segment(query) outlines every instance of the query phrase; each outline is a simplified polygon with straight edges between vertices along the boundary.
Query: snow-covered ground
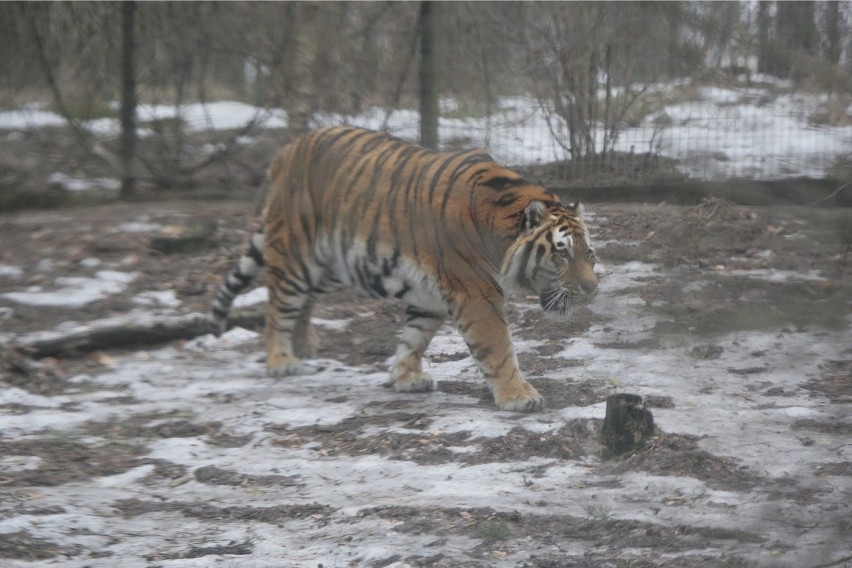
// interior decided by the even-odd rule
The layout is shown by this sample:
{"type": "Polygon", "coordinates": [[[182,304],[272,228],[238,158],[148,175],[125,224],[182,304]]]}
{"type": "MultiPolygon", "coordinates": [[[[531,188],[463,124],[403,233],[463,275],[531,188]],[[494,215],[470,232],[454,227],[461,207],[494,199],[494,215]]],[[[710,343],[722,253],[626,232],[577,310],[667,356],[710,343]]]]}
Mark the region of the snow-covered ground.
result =
{"type": "MultiPolygon", "coordinates": [[[[429,395],[399,395],[382,388],[387,373],[361,370],[330,360],[312,361],[312,373],[282,381],[266,378],[259,357],[245,352],[260,341],[257,335],[237,328],[218,339],[207,336],[183,345],[112,357],[101,373],[70,378],[81,387],[56,396],[37,396],[14,386],[0,392],[0,405],[25,405],[29,411],[0,414],[4,444],[63,434],[86,446],[109,445],[109,433],[92,434],[94,424],[113,424],[116,431],[136,416],[140,430],[198,423],[197,433],[146,439],[141,464],[120,473],[30,491],[26,497],[27,514],[9,508],[25,495],[15,490],[0,511],[0,534],[22,532],[65,549],[99,551],[107,556],[42,560],[43,566],[149,566],[153,557],[163,566],[236,566],[247,562],[232,554],[186,556],[190,549],[249,542],[248,566],[366,566],[401,554],[405,557],[443,552],[454,566],[479,540],[463,534],[441,540],[436,534],[397,532],[393,521],[368,513],[376,508],[400,506],[463,512],[484,508],[497,513],[589,519],[601,514],[608,521],[638,521],[650,527],[688,527],[694,531],[723,530],[741,536],[707,540],[692,554],[738,557],[774,566],[807,566],[844,554],[842,522],[852,514],[849,476],[813,475],[815,470],[852,461],[847,435],[793,430],[796,422],[841,423],[843,407],[804,394],[781,399],[732,371],[753,366],[756,352],[764,352],[772,388],[793,392],[819,373],[820,362],[840,357],[850,344],[850,335],[827,336],[820,330],[790,334],[756,332],[727,334],[714,343],[724,351],[718,360],[697,362],[684,345],[634,350],[598,347],[629,339],[634,343],[649,338],[656,320],[648,315],[636,289],[648,275],[659,275],[658,266],[635,264],[609,267],[608,284],[590,308],[615,319],[574,340],[552,357],[583,362],[582,366],[548,373],[545,378],[569,385],[583,381],[676,401],[673,408],[653,409],[662,430],[701,438],[700,447],[713,455],[730,456],[762,482],[757,487],[721,487],[711,480],[636,471],[605,473],[595,456],[555,463],[550,457],[466,465],[463,460],[488,439],[498,438],[517,428],[553,437],[570,421],[603,417],[604,403],[560,408],[525,417],[496,411],[471,396],[439,392],[429,395]],[[427,416],[417,444],[428,452],[454,434],[466,433],[444,462],[417,464],[418,447],[408,449],[409,459],[331,453],[300,428],[334,429],[365,416],[373,418],[347,435],[366,439],[381,432],[411,435],[407,421],[427,416]],[[307,518],[283,518],[271,523],[263,519],[263,509],[283,505],[325,507],[307,518]],[[204,504],[222,510],[220,521],[192,517],[183,509],[204,504]],[[199,474],[205,467],[237,476],[242,482],[211,482],[199,474]],[[157,472],[159,463],[187,472],[174,480],[157,472]],[[255,511],[256,519],[227,517],[240,507],[255,511]],[[238,445],[221,445],[216,434],[244,440],[238,445]],[[796,502],[800,491],[812,491],[821,497],[796,502]],[[132,513],[133,505],[148,504],[150,512],[132,513]],[[256,485],[265,475],[274,481],[256,485]]],[[[488,566],[519,566],[537,554],[595,554],[606,550],[593,542],[546,543],[532,535],[526,542],[495,542],[488,566]]],[[[481,382],[469,357],[439,362],[441,354],[466,352],[461,338],[447,327],[430,348],[430,373],[473,385],[481,382]]],[[[44,458],[8,453],[0,458],[0,475],[38,469],[44,458]]],[[[517,341],[520,353],[534,353],[539,341],[517,341]]],[[[625,558],[647,556],[641,549],[620,551],[625,558]]],[[[27,562],[5,561],[4,566],[26,566],[27,562]]]]}
{"type": "MultiPolygon", "coordinates": [[[[339,350],[307,363],[301,376],[276,381],[263,375],[262,338],[244,329],[154,348],[27,365],[0,361],[0,566],[124,567],[281,566],[617,566],[842,566],[851,563],[852,463],[849,381],[852,318],[844,281],[829,274],[826,259],[842,249],[827,236],[834,226],[800,222],[794,213],[782,223],[744,214],[743,231],[727,242],[727,259],[714,250],[713,267],[704,271],[680,257],[695,254],[698,243],[683,243],[672,268],[653,256],[665,244],[660,220],[638,223],[642,243],[617,232],[648,209],[638,208],[615,219],[589,214],[603,263],[601,291],[584,315],[590,324],[580,330],[539,319],[535,302],[513,302],[516,343],[523,369],[552,403],[542,414],[522,415],[496,411],[461,338],[448,326],[442,329],[428,351],[428,369],[439,381],[439,391],[426,395],[398,395],[385,388],[387,361],[356,365],[352,352],[374,350],[371,333],[390,324],[356,301],[341,312],[321,312],[315,323],[339,350]],[[595,436],[609,393],[633,392],[649,399],[657,424],[664,433],[645,454],[614,462],[601,459],[595,436]],[[636,258],[608,260],[608,251],[635,251],[636,258]],[[780,247],[799,247],[793,261],[780,247]]],[[[149,259],[146,237],[165,226],[156,213],[113,220],[75,211],[0,218],[6,240],[22,239],[0,257],[0,356],[8,346],[84,332],[192,318],[200,280],[210,282],[211,259],[149,259]],[[56,325],[37,328],[40,313],[62,314],[56,325]],[[31,324],[26,333],[13,326],[24,318],[31,324]]],[[[618,151],[658,151],[691,176],[820,177],[836,156],[852,149],[852,127],[813,127],[808,119],[825,100],[810,94],[771,95],[769,89],[702,87],[696,101],[671,104],[621,135],[618,151]]],[[[441,138],[487,147],[498,161],[519,165],[551,162],[563,156],[535,102],[512,97],[489,119],[441,119],[441,138]]],[[[141,122],[180,115],[191,131],[285,127],[287,113],[226,101],[204,105],[141,107],[141,122]]],[[[359,116],[315,116],[316,126],[347,123],[380,128],[412,140],[418,136],[416,112],[373,109],[359,116]]],[[[63,124],[60,116],[39,107],[0,112],[0,129],[13,138],[19,131],[63,124]]],[[[73,190],[116,189],[115,180],[46,172],[50,182],[73,190]]],[[[115,136],[118,122],[106,118],[87,124],[98,135],[115,136]]],[[[238,300],[238,309],[265,300],[262,288],[238,300]]]]}
{"type": "MultiPolygon", "coordinates": [[[[834,286],[826,273],[802,271],[803,279],[789,279],[758,249],[749,257],[759,268],[736,263],[737,271],[701,270],[686,265],[670,268],[644,258],[607,262],[607,248],[628,245],[640,256],[655,248],[616,235],[629,218],[623,211],[602,207],[588,216],[594,233],[608,232],[607,244],[600,246],[602,288],[583,317],[591,324],[581,331],[540,318],[536,301],[514,300],[515,344],[528,377],[547,391],[551,406],[542,413],[523,415],[495,410],[461,337],[446,325],[427,351],[428,369],[443,385],[432,394],[397,394],[385,388],[387,360],[373,365],[343,364],[344,350],[367,349],[368,343],[339,343],[334,357],[306,362],[304,375],[276,380],[264,376],[261,336],[243,329],[135,352],[99,353],[44,393],[8,376],[0,396],[0,566],[125,567],[475,566],[514,567],[543,565],[770,566],[809,567],[849,563],[849,520],[852,513],[852,455],[849,389],[840,384],[839,397],[819,386],[835,362],[849,361],[852,338],[849,298],[803,294],[804,303],[833,302],[841,325],[785,323],[758,323],[711,333],[701,329],[702,314],[717,307],[701,299],[734,280],[751,284],[731,287],[718,302],[741,310],[786,286],[834,286]],[[660,438],[648,452],[626,461],[602,461],[593,434],[605,411],[604,397],[615,392],[634,392],[651,401],[656,424],[673,439],[660,438]]],[[[146,275],[115,260],[82,257],[79,265],[94,276],[70,281],[56,260],[37,268],[20,263],[0,265],[6,292],[1,298],[14,309],[55,309],[64,297],[69,315],[124,293],[146,275]],[[37,291],[24,286],[28,277],[44,280],[37,291]]],[[[2,327],[2,344],[141,322],[147,317],[178,318],[188,311],[176,295],[143,289],[134,295],[127,314],[27,334],[2,327]]],[[[321,310],[316,323],[322,336],[358,338],[389,323],[356,301],[340,318],[321,310]]],[[[106,234],[138,236],[158,220],[141,215],[134,221],[116,221],[106,234]]],[[[16,227],[45,226],[52,217],[36,215],[16,227]]],[[[247,297],[246,304],[264,300],[261,289],[247,297]]],[[[766,311],[787,313],[781,301],[766,311]]]]}
{"type": "MultiPolygon", "coordinates": [[[[746,85],[739,87],[697,87],[695,97],[686,102],[671,103],[643,118],[638,126],[624,128],[613,150],[638,154],[650,153],[677,160],[680,171],[696,179],[717,179],[731,177],[766,179],[796,176],[822,178],[838,157],[852,152],[852,120],[845,126],[815,126],[811,117],[823,111],[828,99],[827,95],[789,92],[789,85],[764,77],[755,76],[762,86],[746,85]],[[787,89],[786,94],[777,94],[778,89],[787,89]]],[[[545,163],[564,159],[566,155],[537,102],[532,98],[513,97],[500,99],[497,112],[486,118],[440,118],[439,138],[446,143],[459,139],[464,146],[486,147],[499,162],[515,166],[545,163]]],[[[250,124],[257,128],[281,128],[287,126],[287,113],[279,109],[263,109],[235,101],[220,101],[204,105],[192,104],[177,108],[167,105],[141,105],[139,111],[140,123],[179,116],[190,131],[240,129],[250,124]]],[[[418,139],[419,114],[415,111],[372,108],[360,115],[318,114],[312,119],[315,127],[348,124],[384,130],[411,141],[418,139]]],[[[20,130],[61,125],[63,121],[56,113],[37,107],[0,111],[0,130],[20,130]]],[[[91,131],[103,136],[115,136],[119,127],[116,119],[97,119],[86,124],[91,131]]],[[[650,86],[645,93],[661,96],[688,83],[678,83],[650,86]]],[[[451,111],[455,103],[447,99],[442,105],[451,111]]],[[[239,139],[243,143],[252,143],[252,137],[248,135],[239,139]]],[[[151,133],[143,126],[139,135],[147,136],[151,133]]],[[[71,180],[70,185],[79,187],[80,180],[71,180]]],[[[851,108],[845,110],[846,116],[852,116],[851,108]]],[[[602,137],[595,142],[600,148],[602,137]]]]}

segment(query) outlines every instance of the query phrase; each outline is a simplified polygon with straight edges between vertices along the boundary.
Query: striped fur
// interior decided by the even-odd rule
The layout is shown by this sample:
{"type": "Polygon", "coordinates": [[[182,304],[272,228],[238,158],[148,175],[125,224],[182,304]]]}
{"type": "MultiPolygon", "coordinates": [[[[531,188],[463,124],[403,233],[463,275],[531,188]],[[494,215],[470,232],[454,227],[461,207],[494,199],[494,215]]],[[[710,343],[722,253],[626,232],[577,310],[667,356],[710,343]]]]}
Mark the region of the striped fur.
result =
{"type": "Polygon", "coordinates": [[[578,206],[563,206],[554,194],[496,163],[483,151],[440,153],[414,146],[385,134],[349,127],[319,130],[285,147],[269,167],[270,189],[264,215],[264,232],[254,235],[249,250],[223,284],[214,301],[212,319],[223,330],[231,303],[265,264],[269,299],[266,328],[267,370],[272,377],[299,373],[300,357],[313,356],[318,342],[309,318],[316,298],[322,292],[343,287],[359,289],[375,297],[397,298],[407,305],[405,323],[392,367],[391,384],[397,391],[426,391],[435,389],[434,380],[422,370],[422,356],[433,336],[447,318],[456,325],[492,389],[498,408],[525,411],[541,410],[544,400],[520,374],[503,309],[504,288],[539,294],[545,311],[567,314],[575,298],[595,294],[594,252],[578,206]]]}

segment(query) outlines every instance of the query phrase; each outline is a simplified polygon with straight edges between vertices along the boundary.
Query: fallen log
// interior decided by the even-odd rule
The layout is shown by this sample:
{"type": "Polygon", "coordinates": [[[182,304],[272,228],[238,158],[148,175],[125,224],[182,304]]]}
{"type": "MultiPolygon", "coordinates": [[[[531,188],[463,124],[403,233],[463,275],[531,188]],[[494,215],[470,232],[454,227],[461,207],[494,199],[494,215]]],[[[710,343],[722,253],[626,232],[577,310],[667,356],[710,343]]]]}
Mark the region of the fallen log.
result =
{"type": "Polygon", "coordinates": [[[182,339],[189,339],[212,332],[212,326],[206,317],[200,314],[192,314],[187,316],[171,317],[144,317],[136,322],[131,321],[97,322],[83,326],[80,330],[67,333],[55,332],[43,332],[21,337],[14,341],[14,346],[30,357],[38,359],[51,356],[72,355],[101,350],[145,346],[182,339]]]}
{"type": "MultiPolygon", "coordinates": [[[[81,324],[77,329],[67,332],[54,331],[33,333],[17,337],[10,345],[21,352],[34,359],[57,356],[72,356],[95,351],[121,348],[129,349],[160,344],[182,339],[190,339],[217,331],[205,314],[190,314],[182,316],[159,316],[147,314],[132,313],[122,316],[81,324]]],[[[252,329],[263,328],[265,310],[236,312],[229,321],[229,327],[241,327],[252,329]]]]}

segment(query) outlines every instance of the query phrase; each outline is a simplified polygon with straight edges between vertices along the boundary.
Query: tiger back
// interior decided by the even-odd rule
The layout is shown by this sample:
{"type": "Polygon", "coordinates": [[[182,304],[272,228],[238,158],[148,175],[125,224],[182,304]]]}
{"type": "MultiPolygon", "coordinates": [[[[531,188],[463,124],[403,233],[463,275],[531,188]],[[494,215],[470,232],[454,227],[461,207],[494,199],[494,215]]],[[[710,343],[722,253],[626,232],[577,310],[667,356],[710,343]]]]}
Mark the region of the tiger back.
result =
{"type": "Polygon", "coordinates": [[[499,409],[530,411],[542,409],[543,399],[520,373],[503,308],[505,292],[511,289],[538,294],[546,311],[565,314],[578,297],[591,297],[596,291],[595,258],[587,227],[580,217],[580,207],[562,205],[556,195],[499,165],[481,150],[445,154],[408,144],[386,134],[349,126],[318,130],[283,148],[269,168],[269,192],[262,230],[253,237],[249,250],[221,287],[213,303],[212,318],[222,329],[233,298],[249,284],[264,264],[269,295],[266,323],[267,371],[272,376],[294,375],[300,372],[300,358],[315,355],[318,337],[309,319],[319,294],[344,287],[358,289],[374,297],[395,298],[406,304],[405,323],[391,368],[390,385],[399,392],[431,391],[436,381],[422,369],[422,356],[441,324],[448,319],[455,324],[490,386],[499,409]]]}

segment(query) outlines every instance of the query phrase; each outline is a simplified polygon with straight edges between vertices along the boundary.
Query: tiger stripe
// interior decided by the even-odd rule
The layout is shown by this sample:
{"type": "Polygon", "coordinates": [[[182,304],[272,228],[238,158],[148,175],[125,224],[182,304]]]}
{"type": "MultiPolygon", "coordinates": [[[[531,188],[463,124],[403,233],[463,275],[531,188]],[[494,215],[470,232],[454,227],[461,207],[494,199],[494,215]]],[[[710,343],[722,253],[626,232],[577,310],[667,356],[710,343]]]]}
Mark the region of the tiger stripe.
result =
{"type": "Polygon", "coordinates": [[[269,300],[266,332],[268,373],[274,376],[300,373],[300,358],[314,353],[318,342],[309,318],[318,293],[349,286],[375,297],[399,299],[407,305],[404,327],[391,370],[392,387],[399,391],[434,390],[434,380],[422,371],[422,356],[433,336],[447,318],[455,324],[491,387],[498,408],[528,411],[542,409],[543,399],[520,374],[503,308],[506,290],[517,289],[541,295],[543,308],[564,313],[578,295],[592,296],[597,288],[593,249],[577,206],[563,206],[556,195],[497,164],[483,150],[443,153],[414,146],[386,134],[350,127],[338,127],[315,131],[281,150],[269,167],[270,190],[264,214],[264,230],[253,237],[247,253],[225,281],[213,301],[211,317],[222,330],[233,301],[265,264],[269,300]]]}

